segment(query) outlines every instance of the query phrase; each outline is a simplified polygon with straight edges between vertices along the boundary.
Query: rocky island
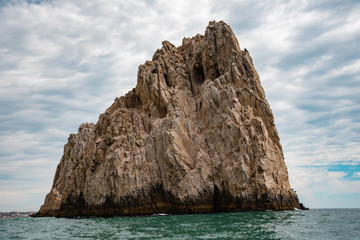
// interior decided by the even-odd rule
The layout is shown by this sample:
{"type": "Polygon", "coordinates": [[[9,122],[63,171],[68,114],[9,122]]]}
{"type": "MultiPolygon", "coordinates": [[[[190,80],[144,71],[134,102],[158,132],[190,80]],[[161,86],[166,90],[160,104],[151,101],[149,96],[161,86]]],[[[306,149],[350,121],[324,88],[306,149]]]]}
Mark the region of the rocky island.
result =
{"type": "Polygon", "coordinates": [[[290,186],[282,149],[272,113],[249,53],[246,49],[242,50],[232,30],[225,22],[209,22],[204,35],[199,34],[191,38],[184,38],[181,46],[177,47],[165,40],[161,49],[155,52],[151,61],[139,66],[136,87],[124,96],[115,99],[114,103],[100,116],[97,124],[85,123],[80,126],[77,134],[70,134],[61,160],[57,168],[52,188],[40,210],[33,217],[52,216],[60,217],[145,215],[159,213],[177,214],[188,213],[203,213],[223,211],[305,209],[290,186]]]}

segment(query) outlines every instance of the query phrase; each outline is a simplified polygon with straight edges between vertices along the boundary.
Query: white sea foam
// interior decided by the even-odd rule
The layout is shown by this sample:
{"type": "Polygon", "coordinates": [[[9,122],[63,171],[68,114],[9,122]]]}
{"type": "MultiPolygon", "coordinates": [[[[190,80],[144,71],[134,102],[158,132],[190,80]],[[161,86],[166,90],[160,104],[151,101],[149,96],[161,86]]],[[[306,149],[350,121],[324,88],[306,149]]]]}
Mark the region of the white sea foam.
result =
{"type": "Polygon", "coordinates": [[[171,214],[161,213],[157,213],[159,214],[154,214],[154,216],[166,216],[171,214]]]}

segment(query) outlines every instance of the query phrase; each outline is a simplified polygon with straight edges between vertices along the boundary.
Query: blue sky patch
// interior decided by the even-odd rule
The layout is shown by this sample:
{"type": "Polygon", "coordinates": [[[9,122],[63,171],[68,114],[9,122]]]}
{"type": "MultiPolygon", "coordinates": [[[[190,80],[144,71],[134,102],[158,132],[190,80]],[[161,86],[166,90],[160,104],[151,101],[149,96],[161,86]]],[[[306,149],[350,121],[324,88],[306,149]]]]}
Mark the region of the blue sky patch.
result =
{"type": "Polygon", "coordinates": [[[335,172],[343,172],[347,174],[343,177],[348,180],[352,180],[359,181],[360,179],[360,175],[356,175],[356,173],[360,173],[360,164],[356,165],[349,165],[344,164],[340,164],[336,165],[332,165],[327,168],[328,171],[335,172]]]}

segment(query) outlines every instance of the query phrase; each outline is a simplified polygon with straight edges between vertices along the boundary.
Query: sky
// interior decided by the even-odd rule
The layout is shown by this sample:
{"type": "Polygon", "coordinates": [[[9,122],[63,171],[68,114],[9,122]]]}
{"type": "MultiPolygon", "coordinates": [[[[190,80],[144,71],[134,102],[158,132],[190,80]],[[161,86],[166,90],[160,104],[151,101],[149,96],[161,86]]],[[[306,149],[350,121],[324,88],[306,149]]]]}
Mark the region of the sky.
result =
{"type": "Polygon", "coordinates": [[[344,0],[291,1],[205,0],[192,1],[138,0],[132,1],[106,0],[0,0],[0,211],[37,211],[43,203],[45,196],[50,190],[57,165],[60,161],[64,146],[70,133],[75,133],[82,122],[95,122],[116,97],[120,97],[136,86],[137,68],[151,57],[165,39],[179,47],[183,38],[203,34],[210,20],[223,20],[230,25],[238,39],[242,49],[247,48],[252,57],[274,115],[289,173],[290,185],[297,191],[300,201],[310,208],[360,208],[360,2],[344,0]]]}

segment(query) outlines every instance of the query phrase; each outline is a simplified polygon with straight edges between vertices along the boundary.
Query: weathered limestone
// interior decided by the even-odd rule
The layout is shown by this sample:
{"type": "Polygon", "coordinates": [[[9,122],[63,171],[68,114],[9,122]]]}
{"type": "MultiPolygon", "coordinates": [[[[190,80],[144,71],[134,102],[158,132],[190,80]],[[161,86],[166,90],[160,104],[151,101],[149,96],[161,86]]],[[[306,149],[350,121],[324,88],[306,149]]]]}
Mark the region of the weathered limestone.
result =
{"type": "Polygon", "coordinates": [[[123,97],[116,98],[114,102],[99,118],[96,124],[82,124],[77,134],[71,134],[65,147],[63,156],[58,166],[51,191],[46,197],[44,204],[35,216],[56,216],[61,217],[90,216],[141,215],[157,213],[195,213],[221,211],[260,210],[276,210],[304,208],[299,202],[296,194],[290,187],[282,150],[272,113],[251,58],[247,50],[241,50],[238,42],[230,27],[223,22],[210,22],[204,36],[198,34],[192,38],[184,38],[181,47],[176,47],[167,41],[163,42],[163,47],[155,52],[153,59],[140,66],[138,72],[137,86],[123,97]]]}

